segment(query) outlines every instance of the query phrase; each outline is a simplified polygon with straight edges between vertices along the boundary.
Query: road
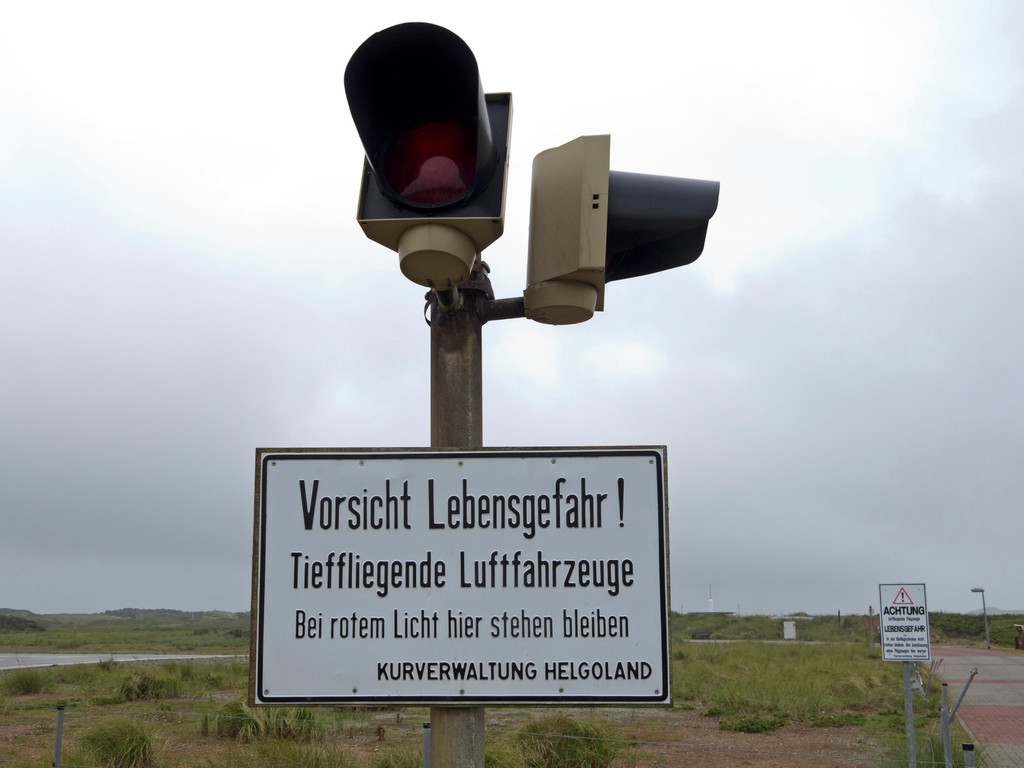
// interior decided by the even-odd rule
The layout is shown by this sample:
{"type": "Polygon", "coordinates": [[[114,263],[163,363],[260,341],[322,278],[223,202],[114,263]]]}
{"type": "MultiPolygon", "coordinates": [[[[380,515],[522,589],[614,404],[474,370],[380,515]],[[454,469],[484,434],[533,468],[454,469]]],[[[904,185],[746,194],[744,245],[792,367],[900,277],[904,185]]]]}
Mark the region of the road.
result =
{"type": "Polygon", "coordinates": [[[97,663],[113,659],[119,662],[125,662],[159,660],[180,660],[202,658],[244,658],[240,656],[229,655],[169,654],[76,654],[38,653],[17,653],[13,654],[0,654],[0,670],[7,670],[21,668],[97,663]]]}

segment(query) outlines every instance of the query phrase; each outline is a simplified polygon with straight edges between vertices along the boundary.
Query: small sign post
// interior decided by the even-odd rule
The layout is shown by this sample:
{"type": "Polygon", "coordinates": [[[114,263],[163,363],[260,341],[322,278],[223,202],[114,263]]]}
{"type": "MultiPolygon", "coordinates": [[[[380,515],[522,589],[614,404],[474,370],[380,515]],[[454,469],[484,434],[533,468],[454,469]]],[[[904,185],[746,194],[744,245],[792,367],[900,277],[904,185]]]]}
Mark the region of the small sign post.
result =
{"type": "Polygon", "coordinates": [[[913,667],[917,662],[930,660],[930,638],[925,584],[879,584],[880,604],[880,628],[883,660],[902,661],[906,730],[908,749],[909,768],[916,768],[916,756],[912,691],[913,667]]]}

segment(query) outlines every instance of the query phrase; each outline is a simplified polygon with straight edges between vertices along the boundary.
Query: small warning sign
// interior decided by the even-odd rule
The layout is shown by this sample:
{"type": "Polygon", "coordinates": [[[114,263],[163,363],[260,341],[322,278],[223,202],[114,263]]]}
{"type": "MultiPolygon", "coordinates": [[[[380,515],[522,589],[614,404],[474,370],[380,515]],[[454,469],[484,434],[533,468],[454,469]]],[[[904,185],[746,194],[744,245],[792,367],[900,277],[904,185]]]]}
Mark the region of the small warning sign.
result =
{"type": "Polygon", "coordinates": [[[925,588],[925,584],[879,584],[881,622],[880,626],[883,660],[911,661],[930,660],[930,637],[925,588]]]}

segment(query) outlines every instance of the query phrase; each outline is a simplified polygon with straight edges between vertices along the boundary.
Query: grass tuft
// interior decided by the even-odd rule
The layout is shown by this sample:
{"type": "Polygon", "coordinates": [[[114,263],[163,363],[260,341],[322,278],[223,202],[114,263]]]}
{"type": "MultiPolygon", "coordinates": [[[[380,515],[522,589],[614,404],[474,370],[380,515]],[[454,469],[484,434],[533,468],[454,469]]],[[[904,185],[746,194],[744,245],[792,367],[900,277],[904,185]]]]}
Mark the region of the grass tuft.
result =
{"type": "MultiPolygon", "coordinates": [[[[275,739],[287,741],[311,741],[320,737],[324,730],[324,724],[315,719],[313,710],[306,708],[278,708],[268,709],[252,707],[240,700],[236,700],[222,706],[217,714],[216,735],[221,738],[233,739],[243,743],[266,739],[275,739]]],[[[199,727],[208,733],[209,727],[208,721],[203,721],[199,727]]]]}
{"type": "Polygon", "coordinates": [[[423,763],[422,750],[406,747],[384,749],[374,754],[371,762],[372,768],[419,768],[423,763]]]}
{"type": "Polygon", "coordinates": [[[26,668],[17,670],[3,678],[3,688],[9,695],[35,695],[50,689],[50,677],[44,670],[35,668],[26,668]]]}
{"type": "Polygon", "coordinates": [[[155,750],[152,736],[143,724],[127,720],[118,720],[92,728],[82,737],[82,745],[92,758],[107,768],[149,768],[155,765],[155,750]]]}
{"type": "Polygon", "coordinates": [[[613,763],[618,752],[619,744],[604,727],[594,722],[578,720],[568,715],[560,714],[527,721],[517,732],[516,743],[527,768],[605,768],[613,763]]]}
{"type": "MultiPolygon", "coordinates": [[[[365,768],[365,764],[357,760],[345,749],[333,744],[320,744],[275,740],[256,742],[255,747],[257,761],[241,760],[237,768],[251,768],[255,766],[271,766],[278,768],[365,768]]],[[[220,768],[221,764],[217,762],[216,767],[220,768]]],[[[230,762],[231,768],[236,765],[230,762]]]]}
{"type": "Polygon", "coordinates": [[[117,689],[118,696],[125,701],[136,701],[146,699],[159,699],[178,696],[181,689],[180,682],[174,677],[164,674],[155,674],[144,669],[130,669],[122,679],[117,689]]]}

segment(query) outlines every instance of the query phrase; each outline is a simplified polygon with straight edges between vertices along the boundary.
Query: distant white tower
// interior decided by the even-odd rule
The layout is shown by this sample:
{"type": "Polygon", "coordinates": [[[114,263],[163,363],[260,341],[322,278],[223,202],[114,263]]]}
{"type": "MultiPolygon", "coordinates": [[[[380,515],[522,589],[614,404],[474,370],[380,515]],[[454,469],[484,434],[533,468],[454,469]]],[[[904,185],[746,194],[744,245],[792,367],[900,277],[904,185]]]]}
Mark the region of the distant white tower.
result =
{"type": "Polygon", "coordinates": [[[708,611],[710,613],[714,613],[713,605],[713,601],[711,585],[709,585],[708,611]]]}

